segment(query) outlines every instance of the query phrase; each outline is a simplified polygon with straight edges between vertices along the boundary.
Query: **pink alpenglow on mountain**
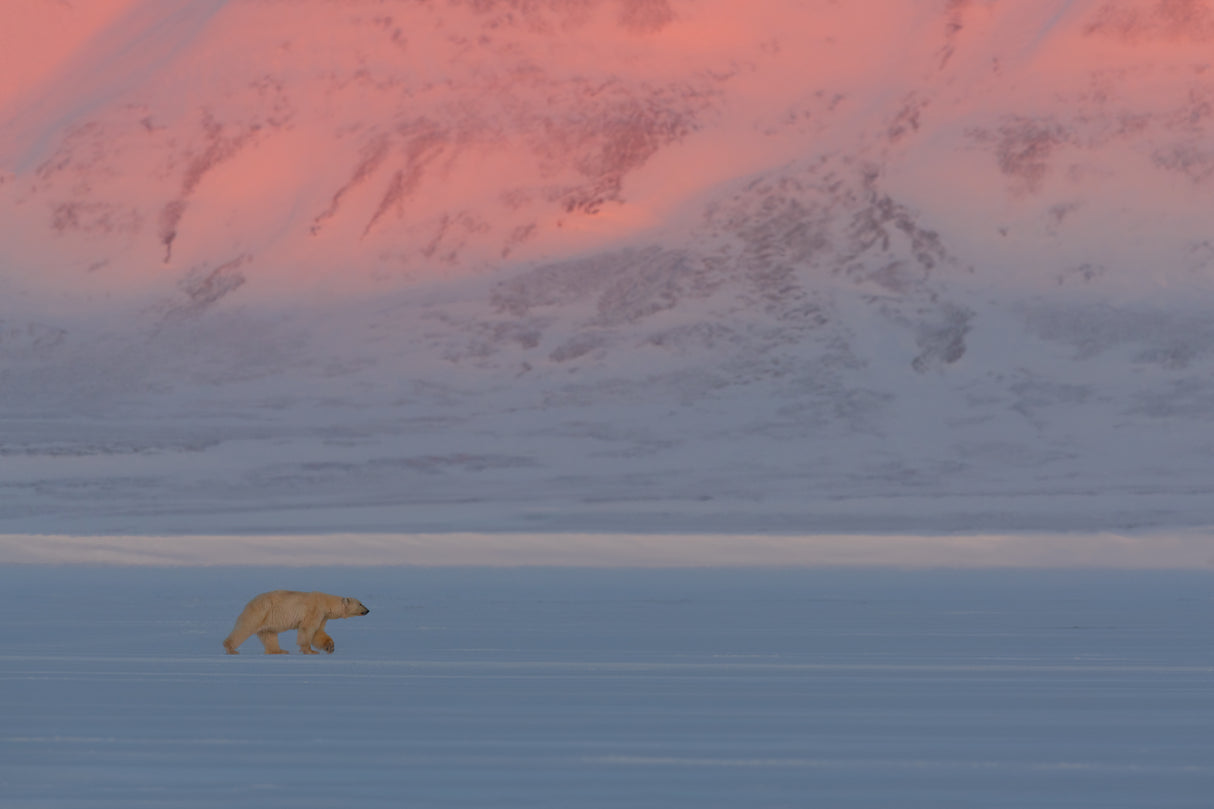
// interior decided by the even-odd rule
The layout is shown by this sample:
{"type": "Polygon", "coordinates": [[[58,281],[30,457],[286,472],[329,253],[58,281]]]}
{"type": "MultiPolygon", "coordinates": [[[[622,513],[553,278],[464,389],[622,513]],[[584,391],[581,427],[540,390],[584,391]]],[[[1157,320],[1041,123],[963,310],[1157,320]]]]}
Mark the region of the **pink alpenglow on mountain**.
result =
{"type": "Polygon", "coordinates": [[[0,153],[3,260],[22,287],[136,289],[238,262],[253,294],[289,294],[303,279],[355,290],[413,279],[495,271],[519,262],[581,253],[626,241],[652,239],[698,215],[706,203],[770,173],[828,163],[841,179],[861,181],[931,216],[933,228],[966,248],[964,259],[1009,264],[1062,242],[1067,253],[1141,245],[1141,228],[1166,220],[1177,233],[1200,229],[1214,163],[1205,129],[1211,116],[1214,13],[1206,2],[1024,0],[1016,3],[761,0],[742,10],[725,0],[600,0],[589,2],[259,2],[255,0],[100,0],[71,4],[10,0],[0,38],[0,153]]]}

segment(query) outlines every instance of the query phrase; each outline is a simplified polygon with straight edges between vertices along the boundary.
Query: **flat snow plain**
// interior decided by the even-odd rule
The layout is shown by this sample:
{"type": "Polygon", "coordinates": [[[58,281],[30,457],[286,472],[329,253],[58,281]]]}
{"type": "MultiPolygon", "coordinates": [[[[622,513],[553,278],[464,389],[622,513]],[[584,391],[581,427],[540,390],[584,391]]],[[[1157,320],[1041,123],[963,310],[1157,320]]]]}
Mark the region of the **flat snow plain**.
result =
{"type": "Polygon", "coordinates": [[[7,627],[0,668],[0,805],[7,807],[560,807],[874,807],[1036,807],[1202,807],[1214,797],[1214,573],[1207,571],[829,568],[345,567],[186,567],[0,564],[7,627]],[[264,656],[254,638],[236,658],[223,655],[219,643],[249,596],[274,587],[323,590],[361,597],[371,615],[329,624],[338,649],[333,656],[264,656]]]}

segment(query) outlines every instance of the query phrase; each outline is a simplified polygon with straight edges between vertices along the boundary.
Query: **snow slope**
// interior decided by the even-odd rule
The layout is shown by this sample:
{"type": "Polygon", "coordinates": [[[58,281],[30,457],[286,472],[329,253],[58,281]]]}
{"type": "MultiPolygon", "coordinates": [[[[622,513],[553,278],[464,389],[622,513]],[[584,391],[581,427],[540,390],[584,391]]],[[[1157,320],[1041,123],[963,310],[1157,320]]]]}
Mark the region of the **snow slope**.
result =
{"type": "Polygon", "coordinates": [[[280,570],[257,568],[193,569],[0,566],[0,586],[9,598],[6,644],[0,655],[0,778],[6,806],[21,807],[382,807],[714,807],[1021,807],[1205,809],[1214,786],[1210,573],[787,571],[628,571],[363,568],[280,570]],[[250,594],[277,585],[350,592],[371,606],[369,616],[329,624],[338,648],[332,657],[263,656],[249,643],[238,657],[223,656],[219,643],[250,594]]]}
{"type": "Polygon", "coordinates": [[[1214,9],[1204,0],[1072,0],[808,3],[663,0],[414,3],[349,0],[113,0],[88,7],[14,0],[0,49],[0,369],[0,532],[21,533],[568,531],[952,532],[1206,526],[1214,519],[1210,211],[1214,209],[1214,9]]]}

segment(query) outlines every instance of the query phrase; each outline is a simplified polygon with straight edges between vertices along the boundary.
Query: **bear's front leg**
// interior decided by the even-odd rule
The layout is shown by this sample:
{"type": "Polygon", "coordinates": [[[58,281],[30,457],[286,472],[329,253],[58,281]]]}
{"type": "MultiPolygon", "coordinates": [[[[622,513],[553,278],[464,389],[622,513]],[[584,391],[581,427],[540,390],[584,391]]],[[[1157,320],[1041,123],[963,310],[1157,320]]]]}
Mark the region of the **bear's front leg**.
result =
{"type": "Polygon", "coordinates": [[[307,627],[301,625],[297,632],[297,641],[301,654],[319,654],[311,648],[315,631],[315,628],[307,627]]]}
{"type": "Polygon", "coordinates": [[[278,636],[277,632],[264,631],[256,633],[265,648],[265,654],[288,654],[285,650],[281,649],[278,642],[278,636]]]}
{"type": "Polygon", "coordinates": [[[329,654],[333,653],[335,649],[335,644],[332,638],[325,633],[323,629],[319,629],[312,638],[311,642],[311,646],[324,651],[329,654]]]}

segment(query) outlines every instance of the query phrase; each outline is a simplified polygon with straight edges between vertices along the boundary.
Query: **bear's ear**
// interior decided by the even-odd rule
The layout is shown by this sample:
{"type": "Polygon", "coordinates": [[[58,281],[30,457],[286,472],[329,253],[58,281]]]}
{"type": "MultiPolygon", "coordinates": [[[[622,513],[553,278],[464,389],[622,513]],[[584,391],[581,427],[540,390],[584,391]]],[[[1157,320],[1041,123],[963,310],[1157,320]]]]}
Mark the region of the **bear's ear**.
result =
{"type": "Polygon", "coordinates": [[[350,603],[349,597],[342,597],[342,605],[343,609],[348,611],[350,603]]]}

